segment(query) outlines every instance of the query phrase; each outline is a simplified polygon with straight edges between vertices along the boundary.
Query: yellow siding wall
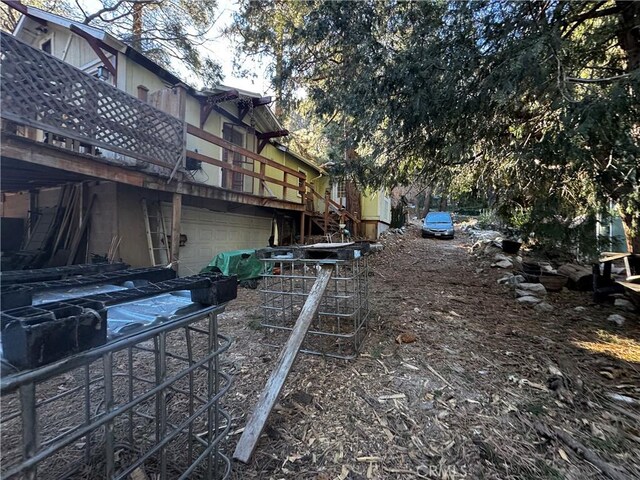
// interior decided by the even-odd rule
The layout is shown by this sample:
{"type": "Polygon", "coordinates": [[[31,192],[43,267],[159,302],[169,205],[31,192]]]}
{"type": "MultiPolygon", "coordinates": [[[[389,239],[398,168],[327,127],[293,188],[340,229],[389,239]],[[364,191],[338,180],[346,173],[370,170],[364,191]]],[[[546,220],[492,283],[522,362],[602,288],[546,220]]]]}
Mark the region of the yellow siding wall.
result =
{"type": "Polygon", "coordinates": [[[140,84],[148,88],[149,93],[168,87],[162,79],[145,68],[132,61],[124,55],[120,55],[118,68],[119,72],[119,77],[118,88],[127,92],[133,96],[137,96],[137,89],[140,84]]]}
{"type": "Polygon", "coordinates": [[[387,223],[390,223],[390,201],[388,195],[382,190],[374,192],[372,191],[365,191],[361,196],[362,220],[376,220],[387,223]]]}

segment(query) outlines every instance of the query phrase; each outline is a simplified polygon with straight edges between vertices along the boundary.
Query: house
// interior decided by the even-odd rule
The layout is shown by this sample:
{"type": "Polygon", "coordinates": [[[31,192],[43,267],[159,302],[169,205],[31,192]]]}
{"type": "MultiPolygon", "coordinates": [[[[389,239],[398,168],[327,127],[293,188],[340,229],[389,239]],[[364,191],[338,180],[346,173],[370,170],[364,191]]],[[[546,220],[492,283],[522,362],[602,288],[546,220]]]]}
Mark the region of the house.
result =
{"type": "Polygon", "coordinates": [[[222,251],[307,241],[311,236],[328,234],[347,223],[353,233],[373,239],[388,225],[387,199],[383,193],[362,197],[362,211],[350,211],[342,202],[337,186],[325,171],[277,141],[288,134],[269,109],[270,98],[227,86],[201,91],[182,83],[178,77],[106,32],[17,2],[10,3],[23,14],[12,36],[2,32],[2,217],[25,220],[31,238],[45,217],[83,231],[66,239],[55,238],[48,258],[39,258],[48,265],[89,260],[90,254],[110,254],[134,266],[175,262],[181,275],[198,272],[214,255],[222,251]],[[54,248],[62,246],[60,257],[54,248]]]}

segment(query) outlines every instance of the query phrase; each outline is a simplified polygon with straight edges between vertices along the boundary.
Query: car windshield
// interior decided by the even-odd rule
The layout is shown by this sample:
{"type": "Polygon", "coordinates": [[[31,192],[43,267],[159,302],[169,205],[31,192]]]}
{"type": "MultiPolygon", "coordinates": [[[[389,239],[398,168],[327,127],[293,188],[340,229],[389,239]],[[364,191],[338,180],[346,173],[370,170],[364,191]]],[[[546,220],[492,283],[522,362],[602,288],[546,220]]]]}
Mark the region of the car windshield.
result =
{"type": "Polygon", "coordinates": [[[425,223],[448,223],[448,224],[452,223],[451,217],[449,213],[445,213],[433,212],[435,213],[430,213],[426,216],[425,221],[425,223]]]}

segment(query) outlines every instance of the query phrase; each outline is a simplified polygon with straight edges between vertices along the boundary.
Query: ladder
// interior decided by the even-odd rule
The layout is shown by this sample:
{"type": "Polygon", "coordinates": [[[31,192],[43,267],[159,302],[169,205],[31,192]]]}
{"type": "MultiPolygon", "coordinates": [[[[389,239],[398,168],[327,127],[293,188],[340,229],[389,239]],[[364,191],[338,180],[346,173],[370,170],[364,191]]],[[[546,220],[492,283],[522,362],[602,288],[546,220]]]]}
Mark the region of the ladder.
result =
{"type": "Polygon", "coordinates": [[[151,266],[166,265],[170,264],[171,258],[170,249],[166,231],[165,219],[162,213],[160,202],[153,202],[147,203],[146,199],[141,200],[145,229],[147,238],[149,255],[151,266]]]}

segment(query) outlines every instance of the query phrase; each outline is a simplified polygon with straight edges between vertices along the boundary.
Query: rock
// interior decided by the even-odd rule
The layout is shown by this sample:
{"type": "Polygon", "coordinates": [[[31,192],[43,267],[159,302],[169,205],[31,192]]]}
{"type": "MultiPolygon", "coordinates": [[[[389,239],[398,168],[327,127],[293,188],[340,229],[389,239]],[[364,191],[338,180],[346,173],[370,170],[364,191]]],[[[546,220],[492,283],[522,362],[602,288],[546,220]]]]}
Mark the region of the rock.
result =
{"type": "Polygon", "coordinates": [[[560,376],[564,376],[560,369],[555,365],[551,364],[548,367],[548,371],[551,375],[560,376]]]}
{"type": "Polygon", "coordinates": [[[499,253],[497,253],[496,255],[495,253],[494,259],[497,261],[501,261],[506,260],[510,262],[511,262],[511,259],[503,254],[499,253]]]}
{"type": "Polygon", "coordinates": [[[619,326],[623,325],[625,321],[625,317],[622,316],[617,314],[612,314],[606,319],[609,321],[614,322],[619,326]]]}
{"type": "Polygon", "coordinates": [[[509,274],[504,277],[500,278],[497,282],[498,284],[515,286],[516,285],[525,281],[524,277],[520,275],[517,275],[509,274]]]}
{"type": "Polygon", "coordinates": [[[491,267],[496,267],[505,269],[510,268],[514,267],[513,266],[512,262],[508,260],[502,260],[498,262],[492,264],[491,267]]]}
{"type": "Polygon", "coordinates": [[[397,344],[406,344],[415,342],[417,340],[417,336],[415,334],[407,332],[405,332],[398,335],[395,340],[397,344]]]}
{"type": "Polygon", "coordinates": [[[544,312],[550,312],[554,310],[554,307],[550,304],[546,302],[543,302],[536,304],[534,308],[539,311],[544,312]]]}
{"type": "Polygon", "coordinates": [[[489,245],[485,248],[484,253],[489,256],[501,251],[501,249],[491,244],[492,245],[489,245]]]}
{"type": "Polygon", "coordinates": [[[615,299],[614,306],[621,309],[626,311],[633,312],[635,309],[633,303],[628,300],[617,298],[619,299],[615,299]]]}
{"type": "Polygon", "coordinates": [[[520,289],[541,294],[545,294],[547,293],[546,289],[543,284],[537,283],[520,283],[518,286],[520,289]]]}
{"type": "Polygon", "coordinates": [[[518,302],[525,304],[534,305],[543,301],[539,298],[532,295],[526,295],[528,296],[523,296],[517,299],[518,302]]]}
{"type": "Polygon", "coordinates": [[[516,288],[515,291],[516,298],[517,297],[532,296],[532,292],[525,290],[521,290],[523,289],[516,288]]]}
{"type": "Polygon", "coordinates": [[[373,252],[379,252],[383,250],[384,248],[384,246],[380,243],[373,243],[375,244],[370,244],[370,251],[373,252]]]}
{"type": "Polygon", "coordinates": [[[574,308],[574,311],[578,312],[582,312],[587,310],[586,307],[582,306],[578,306],[574,308]]]}
{"type": "Polygon", "coordinates": [[[475,270],[476,274],[482,273],[485,270],[482,268],[476,268],[475,270]]]}

